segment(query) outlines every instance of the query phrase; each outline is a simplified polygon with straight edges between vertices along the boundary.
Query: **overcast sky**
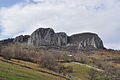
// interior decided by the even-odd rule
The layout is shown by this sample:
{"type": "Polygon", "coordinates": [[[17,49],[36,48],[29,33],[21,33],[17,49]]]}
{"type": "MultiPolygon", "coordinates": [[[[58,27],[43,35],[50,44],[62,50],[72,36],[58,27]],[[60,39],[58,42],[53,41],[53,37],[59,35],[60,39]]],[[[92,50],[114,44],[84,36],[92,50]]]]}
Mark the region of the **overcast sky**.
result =
{"type": "Polygon", "coordinates": [[[120,4],[120,0],[0,0],[0,39],[4,39],[14,37],[21,34],[25,35],[26,34],[30,34],[36,29],[40,27],[49,27],[53,28],[56,32],[61,32],[59,31],[65,32],[69,35],[77,33],[86,32],[94,32],[98,34],[100,36],[104,43],[105,47],[109,48],[120,49],[120,4]]]}

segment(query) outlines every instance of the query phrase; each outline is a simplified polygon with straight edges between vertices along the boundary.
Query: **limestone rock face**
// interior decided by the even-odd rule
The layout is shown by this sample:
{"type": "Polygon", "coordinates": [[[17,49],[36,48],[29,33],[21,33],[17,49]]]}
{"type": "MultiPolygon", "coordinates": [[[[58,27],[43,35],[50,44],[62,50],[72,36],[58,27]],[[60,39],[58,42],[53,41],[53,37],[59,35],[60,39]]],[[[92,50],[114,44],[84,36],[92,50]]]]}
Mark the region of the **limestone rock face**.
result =
{"type": "Polygon", "coordinates": [[[67,37],[66,33],[55,33],[53,29],[49,28],[40,28],[38,29],[32,33],[30,38],[28,40],[28,45],[33,45],[37,47],[42,46],[63,46],[67,44],[67,37]]]}
{"type": "Polygon", "coordinates": [[[32,33],[29,39],[28,40],[28,45],[32,45],[37,47],[44,46],[58,46],[62,47],[63,46],[72,47],[72,48],[74,47],[76,49],[90,49],[94,48],[99,49],[104,49],[103,43],[102,41],[97,34],[93,33],[86,33],[76,34],[71,36],[67,36],[66,33],[62,32],[58,33],[55,33],[53,29],[49,28],[40,28],[38,29],[32,33]]]}
{"type": "Polygon", "coordinates": [[[27,35],[23,36],[24,35],[19,35],[21,36],[16,36],[18,37],[14,38],[13,42],[14,42],[27,43],[28,42],[28,38],[31,36],[27,35]]]}
{"type": "Polygon", "coordinates": [[[76,34],[68,37],[68,44],[71,46],[75,46],[79,49],[88,49],[93,48],[100,49],[104,49],[103,42],[102,41],[97,34],[93,33],[82,33],[80,34],[76,34]]]}
{"type": "Polygon", "coordinates": [[[53,43],[57,46],[65,46],[67,43],[67,37],[66,33],[62,32],[58,33],[55,33],[53,37],[53,43]]]}
{"type": "Polygon", "coordinates": [[[29,36],[30,35],[24,35],[26,36],[21,35],[15,38],[11,39],[1,40],[0,42],[0,46],[9,44],[10,43],[14,43],[18,42],[20,43],[24,43],[30,46],[41,47],[45,47],[50,48],[48,47],[60,48],[60,47],[65,49],[68,50],[66,49],[71,50],[84,50],[99,49],[105,49],[103,45],[103,43],[99,36],[97,34],[93,33],[87,33],[75,34],[70,36],[66,36],[68,35],[64,32],[55,33],[53,29],[51,28],[40,28],[35,31],[29,36]]]}

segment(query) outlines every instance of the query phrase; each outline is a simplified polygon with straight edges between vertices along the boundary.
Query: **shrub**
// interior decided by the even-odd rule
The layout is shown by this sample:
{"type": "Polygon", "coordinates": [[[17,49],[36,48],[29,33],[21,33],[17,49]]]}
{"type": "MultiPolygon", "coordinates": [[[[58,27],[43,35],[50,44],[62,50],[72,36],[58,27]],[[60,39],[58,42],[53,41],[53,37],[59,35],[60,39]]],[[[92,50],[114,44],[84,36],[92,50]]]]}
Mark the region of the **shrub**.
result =
{"type": "Polygon", "coordinates": [[[49,53],[47,53],[43,54],[40,58],[40,60],[39,58],[37,62],[40,67],[46,68],[54,71],[60,73],[73,72],[73,68],[70,66],[68,66],[66,67],[59,63],[53,54],[49,53]]]}
{"type": "Polygon", "coordinates": [[[97,80],[98,71],[95,70],[91,68],[89,71],[89,80],[97,80]]]}
{"type": "Polygon", "coordinates": [[[92,68],[89,72],[90,79],[88,80],[120,80],[120,69],[109,64],[105,61],[99,60],[94,60],[94,65],[98,67],[98,68],[102,68],[104,70],[102,71],[97,71],[93,69],[92,68]]]}
{"type": "Polygon", "coordinates": [[[49,54],[43,54],[40,58],[39,60],[38,58],[37,64],[38,62],[39,66],[50,69],[50,70],[54,70],[54,67],[58,65],[58,64],[53,55],[48,53],[49,54]]]}
{"type": "Polygon", "coordinates": [[[66,66],[59,64],[56,69],[55,71],[59,73],[72,73],[73,72],[73,68],[70,66],[66,66]]]}
{"type": "Polygon", "coordinates": [[[67,66],[66,68],[66,72],[71,73],[73,72],[73,67],[71,66],[67,66]]]}
{"type": "Polygon", "coordinates": [[[92,60],[85,55],[85,53],[76,53],[75,56],[76,61],[84,64],[88,64],[92,63],[92,60]]]}

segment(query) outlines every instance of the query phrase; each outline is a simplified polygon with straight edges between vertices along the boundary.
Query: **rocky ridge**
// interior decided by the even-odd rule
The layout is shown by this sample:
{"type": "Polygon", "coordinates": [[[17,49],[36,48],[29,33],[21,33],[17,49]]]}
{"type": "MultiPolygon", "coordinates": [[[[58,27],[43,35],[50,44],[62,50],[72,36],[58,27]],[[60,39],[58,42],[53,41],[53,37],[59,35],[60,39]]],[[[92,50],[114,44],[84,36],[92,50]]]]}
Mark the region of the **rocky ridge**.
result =
{"type": "Polygon", "coordinates": [[[51,28],[40,28],[36,30],[30,35],[24,35],[26,36],[21,35],[13,39],[6,41],[8,40],[3,41],[5,40],[0,41],[0,45],[4,43],[5,43],[5,41],[8,43],[14,42],[13,43],[19,42],[20,43],[25,43],[30,46],[34,46],[39,47],[43,46],[48,47],[48,46],[50,47],[54,46],[55,47],[70,47],[81,50],[88,49],[104,49],[104,46],[102,41],[98,35],[94,33],[85,33],[75,34],[70,36],[66,36],[68,35],[64,32],[55,33],[55,31],[51,28]]]}
{"type": "Polygon", "coordinates": [[[75,34],[71,36],[68,37],[68,44],[71,46],[77,47],[77,49],[90,49],[94,48],[99,49],[104,49],[103,43],[99,36],[97,34],[93,33],[82,33],[78,34],[75,34]]]}

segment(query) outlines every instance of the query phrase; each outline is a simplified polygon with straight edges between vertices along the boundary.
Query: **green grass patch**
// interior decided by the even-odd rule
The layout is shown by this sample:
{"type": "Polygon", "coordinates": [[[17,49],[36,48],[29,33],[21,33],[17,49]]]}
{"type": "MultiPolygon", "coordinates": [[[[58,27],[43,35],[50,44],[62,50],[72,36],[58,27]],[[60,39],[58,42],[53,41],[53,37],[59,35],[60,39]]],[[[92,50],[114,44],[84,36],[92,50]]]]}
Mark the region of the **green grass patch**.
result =
{"type": "Polygon", "coordinates": [[[67,73],[69,74],[76,77],[81,79],[84,80],[88,80],[89,74],[88,75],[89,68],[83,65],[78,64],[74,63],[65,63],[62,65],[67,66],[72,66],[73,68],[73,72],[71,73],[67,73]]]}
{"type": "MultiPolygon", "coordinates": [[[[0,62],[0,80],[64,80],[59,77],[54,76],[46,73],[38,72],[33,70],[18,66],[18,65],[11,64],[1,61],[0,62]]],[[[31,64],[33,63],[29,63],[29,65],[31,64]]],[[[24,63],[23,61],[22,63],[24,63]]],[[[32,64],[31,66],[33,66],[32,64]]]]}

